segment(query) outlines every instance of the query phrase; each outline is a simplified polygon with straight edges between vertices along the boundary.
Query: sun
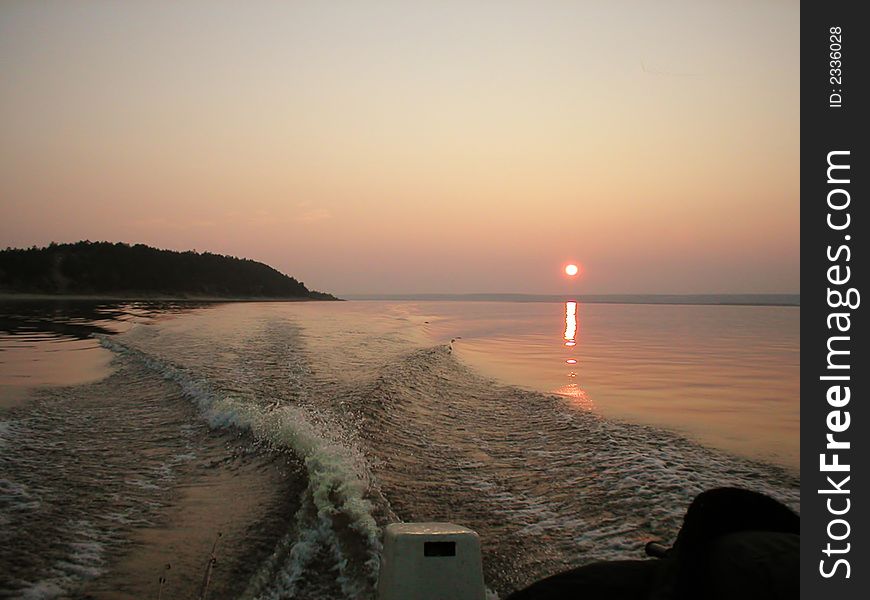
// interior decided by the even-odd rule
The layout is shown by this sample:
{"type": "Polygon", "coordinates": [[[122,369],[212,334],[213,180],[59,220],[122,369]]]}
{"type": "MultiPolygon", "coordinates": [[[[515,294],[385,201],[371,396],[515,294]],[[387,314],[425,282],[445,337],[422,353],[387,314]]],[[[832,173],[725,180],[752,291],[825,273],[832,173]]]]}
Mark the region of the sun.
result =
{"type": "Polygon", "coordinates": [[[568,264],[564,269],[565,274],[571,277],[577,276],[579,272],[579,267],[575,264],[568,264]]]}

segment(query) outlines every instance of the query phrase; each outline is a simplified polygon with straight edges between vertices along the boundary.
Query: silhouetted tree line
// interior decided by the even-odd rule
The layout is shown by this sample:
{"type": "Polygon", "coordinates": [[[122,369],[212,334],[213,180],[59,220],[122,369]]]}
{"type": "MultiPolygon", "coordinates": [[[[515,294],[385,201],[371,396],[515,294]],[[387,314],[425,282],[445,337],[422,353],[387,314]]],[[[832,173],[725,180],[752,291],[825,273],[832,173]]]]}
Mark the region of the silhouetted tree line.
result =
{"type": "Polygon", "coordinates": [[[12,292],[84,294],[156,294],[229,297],[301,297],[336,300],[332,295],[308,290],[304,284],[260,262],[206,252],[162,250],[139,244],[82,241],[71,244],[51,244],[45,248],[7,249],[0,252],[0,290],[12,292]]]}

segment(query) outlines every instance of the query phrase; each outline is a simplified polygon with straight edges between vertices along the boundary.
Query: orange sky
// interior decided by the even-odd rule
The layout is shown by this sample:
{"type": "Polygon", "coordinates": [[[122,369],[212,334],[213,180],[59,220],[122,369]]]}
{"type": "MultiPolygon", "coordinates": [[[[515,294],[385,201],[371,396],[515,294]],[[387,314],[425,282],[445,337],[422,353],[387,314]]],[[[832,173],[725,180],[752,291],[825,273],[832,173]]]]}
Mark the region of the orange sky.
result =
{"type": "Polygon", "coordinates": [[[797,1],[687,0],[656,2],[140,2],[3,2],[0,13],[0,246],[19,246],[81,239],[140,242],[166,248],[208,250],[262,260],[318,288],[338,293],[491,292],[557,293],[565,289],[561,268],[569,258],[585,265],[575,289],[590,293],[652,293],[799,292],[799,9],[797,1]]]}

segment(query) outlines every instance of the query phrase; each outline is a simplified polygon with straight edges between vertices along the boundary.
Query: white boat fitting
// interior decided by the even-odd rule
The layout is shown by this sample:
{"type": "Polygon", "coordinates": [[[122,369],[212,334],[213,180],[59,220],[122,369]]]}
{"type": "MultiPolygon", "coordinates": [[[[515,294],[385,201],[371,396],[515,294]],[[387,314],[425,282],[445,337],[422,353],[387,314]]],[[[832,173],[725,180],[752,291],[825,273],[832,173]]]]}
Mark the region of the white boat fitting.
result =
{"type": "Polygon", "coordinates": [[[378,600],[485,600],[485,593],[479,537],[473,530],[450,523],[396,523],[386,526],[378,583],[378,600]]]}

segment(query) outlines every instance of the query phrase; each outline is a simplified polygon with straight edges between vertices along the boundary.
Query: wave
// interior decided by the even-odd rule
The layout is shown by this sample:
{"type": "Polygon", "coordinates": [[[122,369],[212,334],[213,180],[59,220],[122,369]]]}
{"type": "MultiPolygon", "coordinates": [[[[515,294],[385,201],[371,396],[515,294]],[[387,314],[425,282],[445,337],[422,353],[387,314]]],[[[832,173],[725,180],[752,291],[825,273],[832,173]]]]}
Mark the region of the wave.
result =
{"type": "Polygon", "coordinates": [[[281,544],[252,580],[247,596],[268,598],[293,597],[297,586],[312,558],[323,548],[327,549],[338,572],[336,579],[345,598],[369,597],[376,582],[381,550],[381,531],[375,519],[371,493],[371,478],[362,455],[339,442],[311,420],[304,409],[290,405],[272,405],[265,408],[218,391],[206,380],[181,367],[102,335],[101,344],[111,351],[135,360],[178,385],[185,395],[196,403],[211,428],[236,428],[249,432],[256,439],[279,451],[292,451],[303,459],[309,482],[296,518],[296,531],[281,544]]]}
{"type": "Polygon", "coordinates": [[[784,469],[715,451],[663,429],[606,419],[572,403],[570,399],[504,386],[482,377],[460,363],[447,345],[419,349],[383,367],[375,380],[355,393],[367,426],[361,435],[377,460],[371,464],[376,477],[382,482],[398,515],[407,520],[449,520],[477,529],[486,544],[484,567],[488,580],[507,592],[561,567],[601,560],[638,557],[646,539],[673,540],[682,521],[682,515],[694,495],[712,487],[730,485],[762,491],[799,509],[799,480],[784,469]]]}

